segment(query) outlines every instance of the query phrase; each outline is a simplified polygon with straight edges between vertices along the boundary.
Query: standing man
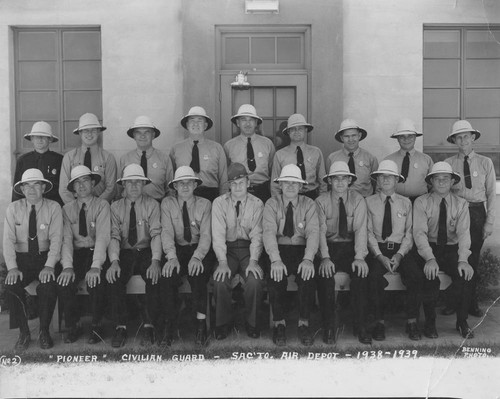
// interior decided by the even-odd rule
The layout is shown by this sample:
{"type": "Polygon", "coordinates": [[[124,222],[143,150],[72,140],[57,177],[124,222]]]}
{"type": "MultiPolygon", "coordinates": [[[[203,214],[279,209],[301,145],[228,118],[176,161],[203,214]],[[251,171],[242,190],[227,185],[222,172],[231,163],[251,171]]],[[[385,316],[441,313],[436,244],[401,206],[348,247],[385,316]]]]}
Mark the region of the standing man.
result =
{"type": "Polygon", "coordinates": [[[424,335],[429,338],[437,338],[435,306],[439,295],[440,283],[438,274],[441,269],[452,278],[451,292],[453,305],[457,310],[457,317],[456,328],[463,338],[473,338],[474,334],[467,324],[467,317],[470,304],[472,286],[471,281],[474,271],[469,262],[471,237],[469,232],[470,224],[469,208],[466,200],[450,192],[452,185],[459,183],[461,179],[459,175],[453,171],[451,166],[445,162],[436,162],[426,178],[426,182],[432,185],[432,192],[421,196],[415,200],[413,210],[413,235],[425,276],[423,291],[423,306],[425,317],[424,335]]]}
{"type": "Polygon", "coordinates": [[[239,107],[237,114],[231,118],[231,122],[239,128],[240,135],[233,138],[226,142],[224,147],[227,157],[228,163],[239,163],[244,165],[249,173],[250,185],[248,188],[248,192],[256,196],[264,203],[270,198],[270,182],[272,167],[272,163],[275,153],[274,145],[271,140],[257,133],[259,127],[262,123],[262,118],[258,116],[255,107],[250,104],[244,104],[239,107]]]}
{"type": "Polygon", "coordinates": [[[92,171],[101,175],[101,181],[93,189],[93,194],[97,197],[107,200],[109,203],[114,198],[115,192],[115,185],[117,173],[115,159],[112,154],[102,149],[98,141],[102,131],[106,130],[106,127],[102,126],[95,115],[87,112],[80,117],[78,128],[73,131],[73,134],[81,136],[81,146],[71,150],[64,155],[59,184],[59,193],[64,203],[68,203],[74,200],[74,194],[67,190],[67,186],[70,179],[71,171],[76,165],[85,165],[92,171]]]}
{"type": "MultiPolygon", "coordinates": [[[[471,124],[465,120],[461,120],[454,123],[452,131],[448,136],[447,141],[456,145],[459,153],[445,160],[451,165],[453,170],[461,176],[460,182],[452,187],[451,191],[468,202],[470,217],[471,253],[469,263],[475,271],[472,281],[472,292],[471,305],[469,309],[469,314],[476,317],[481,317],[483,312],[478,305],[477,283],[480,278],[478,274],[478,268],[481,249],[485,240],[492,234],[494,226],[495,216],[496,186],[496,178],[494,166],[491,159],[476,153],[473,149],[473,144],[480,136],[480,132],[472,128],[471,124]]],[[[445,315],[453,313],[454,309],[449,306],[442,311],[445,315]]]]}
{"type": "Polygon", "coordinates": [[[397,164],[390,160],[385,160],[380,163],[378,170],[372,173],[372,178],[376,179],[381,191],[371,196],[366,199],[368,214],[368,245],[370,252],[368,263],[370,267],[369,277],[371,301],[374,305],[375,319],[375,326],[372,332],[373,340],[381,341],[385,339],[384,306],[384,291],[388,284],[384,274],[400,272],[403,283],[407,289],[407,314],[408,320],[406,330],[411,340],[417,340],[421,338],[417,325],[418,314],[421,303],[421,294],[424,276],[422,270],[418,268],[411,249],[413,245],[412,228],[412,205],[410,200],[406,197],[396,193],[396,185],[405,181],[404,177],[399,173],[397,164]]]}
{"type": "Polygon", "coordinates": [[[260,338],[259,317],[263,294],[264,274],[262,269],[258,262],[263,249],[262,238],[262,217],[264,205],[261,200],[247,192],[250,182],[248,173],[244,165],[237,163],[232,163],[228,170],[228,181],[231,191],[215,199],[213,204],[212,215],[212,231],[213,247],[218,263],[213,275],[214,283],[214,293],[216,305],[216,327],[215,334],[217,341],[226,338],[228,333],[228,325],[231,318],[231,281],[235,274],[239,274],[243,282],[247,335],[252,338],[260,338]]]}
{"type": "Polygon", "coordinates": [[[215,141],[205,138],[205,132],[213,126],[213,122],[206,113],[205,109],[199,106],[194,106],[189,111],[181,120],[181,125],[188,130],[189,137],[183,141],[174,145],[170,153],[170,157],[176,170],[182,166],[190,166],[203,183],[195,188],[195,195],[208,199],[211,203],[217,197],[226,191],[227,173],[227,164],[226,155],[221,145],[215,141]]]}
{"type": "Polygon", "coordinates": [[[283,167],[289,164],[295,164],[300,168],[302,179],[307,181],[307,184],[299,194],[306,195],[312,199],[316,199],[319,194],[327,191],[327,185],[321,178],[326,174],[324,160],[321,150],[317,147],[306,144],[305,140],[307,133],[313,130],[313,126],[307,123],[303,115],[299,114],[293,114],[288,119],[287,127],[283,130],[283,134],[289,136],[290,140],[290,144],[276,152],[273,162],[271,180],[272,178],[271,189],[272,195],[279,195],[279,184],[273,182],[279,176],[283,167]]]}
{"type": "Polygon", "coordinates": [[[160,277],[161,271],[160,263],[162,254],[161,239],[160,207],[157,201],[148,196],[143,194],[143,188],[150,180],[144,176],[142,168],[137,164],[130,164],[123,170],[123,177],[116,182],[124,187],[124,198],[114,202],[111,206],[111,240],[108,249],[108,254],[111,264],[106,273],[106,277],[111,305],[112,317],[116,327],[112,342],[112,347],[120,347],[124,345],[127,337],[126,324],[127,320],[126,299],[126,286],[131,277],[135,274],[140,274],[146,284],[146,309],[143,315],[143,336],[140,345],[150,345],[155,343],[155,332],[154,327],[160,316],[160,295],[158,282],[160,277]]]}
{"type": "Polygon", "coordinates": [[[6,298],[9,304],[10,314],[10,329],[19,328],[20,332],[19,337],[15,345],[15,350],[24,350],[28,348],[31,338],[26,312],[26,297],[24,288],[36,279],[40,282],[36,288],[38,299],[40,325],[39,344],[42,349],[50,349],[54,344],[49,332],[49,328],[57,298],[57,287],[55,275],[55,268],[60,259],[63,225],[61,208],[57,202],[45,198],[41,196],[52,189],[52,183],[43,177],[41,170],[31,168],[24,172],[20,181],[14,185],[14,192],[25,197],[8,205],[4,224],[3,247],[5,261],[8,272],[5,279],[6,289],[6,298]]]}
{"type": "Polygon", "coordinates": [[[130,164],[140,164],[144,171],[145,176],[152,182],[144,186],[144,194],[148,195],[161,203],[162,199],[168,194],[168,182],[173,178],[173,169],[171,161],[168,155],[161,151],[153,147],[153,140],[160,135],[160,131],[147,116],[140,116],[135,119],[134,124],[127,130],[127,135],[136,141],[137,148],[120,157],[119,175],[121,176],[125,167],[130,164]]]}
{"type": "Polygon", "coordinates": [[[412,203],[419,196],[428,193],[428,187],[425,178],[432,168],[433,162],[430,156],[414,149],[416,138],[422,136],[422,133],[417,131],[412,120],[406,119],[402,119],[398,124],[396,132],[391,135],[391,138],[397,139],[400,146],[399,150],[384,158],[395,162],[405,180],[396,184],[396,193],[404,196],[410,199],[412,203]]]}
{"type": "Polygon", "coordinates": [[[352,307],[354,315],[354,332],[362,344],[371,344],[372,340],[366,328],[366,312],[368,292],[368,266],[364,259],[368,255],[367,242],[367,210],[365,201],[361,194],[348,187],[356,180],[356,176],[350,172],[346,163],[342,161],[335,161],[331,166],[328,174],[323,179],[331,185],[332,190],[319,196],[316,201],[320,228],[319,246],[321,261],[317,262],[319,299],[323,322],[323,341],[327,344],[335,344],[335,283],[334,274],[339,271],[349,274],[351,280],[350,287],[352,307]]]}
{"type": "MultiPolygon", "coordinates": [[[[63,155],[49,149],[50,143],[54,143],[59,140],[52,132],[51,126],[47,123],[43,121],[39,121],[34,124],[30,133],[25,134],[24,138],[32,143],[33,147],[33,151],[23,155],[17,160],[14,178],[14,184],[20,181],[22,175],[27,169],[34,168],[39,169],[43,174],[45,179],[49,180],[54,188],[45,194],[46,198],[56,201],[62,206],[63,204],[58,192],[60,174],[63,155]]],[[[24,197],[17,193],[13,189],[12,194],[12,202],[24,197]]]]}
{"type": "Polygon", "coordinates": [[[80,318],[76,296],[77,288],[80,281],[85,279],[89,295],[92,318],[90,335],[87,343],[94,344],[100,342],[102,333],[101,323],[104,310],[105,265],[107,257],[107,250],[110,240],[110,207],[107,201],[95,197],[92,193],[93,187],[98,184],[101,178],[99,174],[93,173],[84,165],[77,165],[71,172],[71,179],[68,184],[68,191],[76,194],[76,199],[63,207],[63,230],[62,261],[63,269],[57,280],[58,284],[59,295],[64,307],[65,322],[68,332],[64,341],[68,343],[76,342],[82,330],[78,324],[80,318]]]}
{"type": "Polygon", "coordinates": [[[174,178],[169,184],[170,188],[175,189],[178,197],[170,196],[165,198],[161,205],[161,239],[163,248],[167,261],[163,267],[160,282],[160,287],[166,322],[163,336],[160,346],[171,346],[179,314],[178,288],[181,284],[181,277],[186,275],[191,288],[197,322],[195,340],[196,346],[205,346],[207,339],[206,311],[207,307],[207,284],[210,271],[206,259],[211,243],[211,204],[209,200],[194,195],[195,187],[203,183],[189,166],[181,166],[176,170],[174,178]]]}
{"type": "Polygon", "coordinates": [[[313,345],[313,337],[309,324],[312,299],[314,292],[314,280],[315,272],[313,260],[318,249],[319,235],[319,221],[315,202],[307,196],[299,196],[300,189],[308,182],[302,179],[300,168],[294,164],[284,166],[279,177],[275,181],[279,183],[282,194],[269,199],[265,206],[263,218],[263,233],[264,245],[271,262],[269,284],[269,290],[274,322],[273,341],[278,346],[286,346],[286,326],[285,315],[288,275],[295,274],[298,287],[299,318],[298,325],[298,336],[301,343],[306,346],[313,345]]]}
{"type": "Polygon", "coordinates": [[[349,119],[345,119],[341,124],[340,128],[335,135],[335,139],[339,142],[343,144],[343,148],[329,155],[327,162],[327,169],[336,161],[342,161],[347,163],[351,173],[358,177],[350,189],[357,191],[365,198],[371,195],[374,191],[374,184],[369,175],[378,168],[378,161],[373,155],[359,146],[359,142],[365,139],[367,135],[367,131],[359,126],[356,121],[349,119]]]}

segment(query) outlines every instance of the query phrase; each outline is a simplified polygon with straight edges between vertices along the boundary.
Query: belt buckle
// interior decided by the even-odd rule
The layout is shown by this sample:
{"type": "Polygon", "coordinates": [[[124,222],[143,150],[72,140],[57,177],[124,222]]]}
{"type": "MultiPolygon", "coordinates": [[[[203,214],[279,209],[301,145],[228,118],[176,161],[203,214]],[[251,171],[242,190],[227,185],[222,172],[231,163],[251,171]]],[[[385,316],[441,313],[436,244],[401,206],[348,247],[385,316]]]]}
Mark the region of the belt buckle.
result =
{"type": "Polygon", "coordinates": [[[387,249],[389,250],[393,250],[394,248],[394,242],[388,242],[386,243],[387,245],[387,249]]]}

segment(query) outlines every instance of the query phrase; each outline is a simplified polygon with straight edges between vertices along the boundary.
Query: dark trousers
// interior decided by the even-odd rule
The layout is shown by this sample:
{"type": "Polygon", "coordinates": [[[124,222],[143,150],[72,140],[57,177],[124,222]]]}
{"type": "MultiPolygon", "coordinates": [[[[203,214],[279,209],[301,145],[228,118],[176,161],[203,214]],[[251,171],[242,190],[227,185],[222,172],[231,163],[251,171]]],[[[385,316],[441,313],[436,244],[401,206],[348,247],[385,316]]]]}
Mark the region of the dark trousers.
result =
{"type": "Polygon", "coordinates": [[[269,181],[261,184],[256,185],[252,185],[248,188],[248,192],[257,197],[265,204],[267,200],[271,197],[270,187],[270,183],[269,181]]]}
{"type": "MultiPolygon", "coordinates": [[[[309,320],[310,316],[311,306],[315,288],[314,281],[312,278],[306,281],[302,279],[301,275],[297,273],[298,266],[302,261],[305,251],[305,246],[299,245],[279,245],[280,258],[287,268],[288,276],[293,274],[297,277],[295,280],[298,286],[299,319],[304,320],[309,320]]],[[[285,319],[286,314],[285,309],[286,309],[287,295],[286,297],[288,280],[285,274],[282,280],[278,282],[269,277],[268,284],[270,298],[273,314],[273,321],[280,321],[285,319]]]]}
{"type": "Polygon", "coordinates": [[[257,327],[260,315],[260,309],[263,296],[264,280],[255,277],[251,271],[246,277],[246,272],[250,259],[250,241],[242,240],[238,240],[233,242],[226,242],[227,250],[227,258],[228,266],[231,271],[231,276],[221,281],[214,281],[214,295],[216,306],[216,326],[221,326],[229,323],[231,319],[231,298],[232,290],[231,281],[235,274],[238,274],[243,281],[242,287],[244,292],[246,322],[253,327],[257,327]]]}
{"type": "Polygon", "coordinates": [[[204,268],[203,272],[195,276],[188,275],[188,264],[198,244],[175,247],[180,266],[180,270],[179,274],[175,269],[171,277],[160,277],[160,294],[166,321],[167,320],[176,324],[179,316],[179,300],[178,289],[182,284],[182,276],[186,275],[191,288],[193,298],[194,308],[199,313],[205,314],[207,306],[207,284],[211,270],[205,258],[202,262],[204,268]]]}
{"type": "Polygon", "coordinates": [[[480,277],[478,273],[478,269],[481,250],[484,243],[483,234],[483,230],[486,220],[486,211],[483,203],[478,204],[470,204],[469,209],[470,216],[471,254],[468,260],[474,270],[474,274],[471,280],[471,289],[472,295],[471,300],[477,302],[477,287],[480,277]]]}
{"type": "Polygon", "coordinates": [[[126,286],[131,277],[135,274],[140,274],[146,284],[145,294],[146,300],[146,308],[142,315],[143,323],[148,324],[154,324],[159,320],[160,302],[160,283],[153,285],[151,279],[146,277],[146,271],[151,264],[152,256],[150,247],[143,249],[122,249],[120,252],[120,265],[121,273],[114,283],[108,283],[108,293],[111,306],[111,312],[113,321],[118,325],[125,325],[127,321],[126,296],[126,286]]]}
{"type": "MultiPolygon", "coordinates": [[[[63,306],[66,328],[74,327],[80,319],[80,314],[76,295],[78,286],[81,281],[85,279],[86,274],[90,269],[92,263],[94,251],[89,248],[82,248],[80,249],[75,249],[73,253],[73,268],[75,275],[75,280],[66,286],[58,285],[58,295],[63,306]]],[[[99,325],[102,319],[104,309],[105,277],[107,262],[103,265],[100,275],[101,282],[92,288],[87,283],[87,292],[89,293],[91,316],[92,314],[92,325],[99,325]]]]}
{"type": "MultiPolygon", "coordinates": [[[[354,323],[359,326],[364,326],[366,323],[366,313],[368,290],[368,278],[359,277],[357,273],[352,271],[352,264],[355,255],[354,242],[338,242],[336,243],[328,243],[329,254],[332,261],[334,263],[336,272],[346,272],[350,277],[351,306],[353,314],[354,323]]],[[[335,319],[335,281],[334,277],[329,278],[318,276],[318,295],[322,318],[325,328],[332,327],[335,319]]]]}
{"type": "MultiPolygon", "coordinates": [[[[406,309],[408,319],[417,318],[419,308],[422,302],[422,293],[425,276],[423,272],[422,268],[418,267],[413,251],[411,251],[403,257],[397,270],[400,273],[402,282],[406,287],[406,294],[407,298],[406,309]]],[[[366,258],[370,268],[369,277],[369,284],[370,300],[373,305],[375,320],[384,320],[384,304],[385,288],[389,285],[384,275],[389,271],[371,254],[366,258]]],[[[393,249],[388,249],[387,244],[379,243],[379,248],[384,256],[390,259],[396,254],[400,247],[400,244],[394,244],[393,249]]]]}
{"type": "Polygon", "coordinates": [[[194,190],[194,195],[205,198],[211,202],[213,202],[213,200],[219,196],[219,188],[215,187],[211,187],[199,186],[194,190]]]}
{"type": "MultiPolygon", "coordinates": [[[[43,252],[36,255],[32,255],[28,253],[16,253],[16,260],[19,270],[23,273],[23,277],[22,281],[18,278],[15,284],[5,286],[6,292],[6,298],[10,311],[10,329],[19,328],[24,331],[28,331],[28,321],[26,309],[26,293],[24,288],[34,281],[39,279],[39,274],[44,267],[47,257],[47,252],[43,252]]],[[[40,325],[40,330],[48,330],[57,299],[57,284],[54,279],[49,282],[39,284],[36,289],[37,293],[40,325]]]]}
{"type": "MultiPolygon", "coordinates": [[[[430,243],[434,255],[440,269],[451,277],[452,283],[448,291],[452,305],[457,311],[457,321],[463,321],[467,320],[468,311],[470,303],[472,291],[471,290],[472,286],[471,281],[466,281],[458,272],[458,245],[451,245],[439,246],[434,243],[430,243]]],[[[436,317],[435,307],[439,296],[440,281],[438,277],[433,280],[424,279],[423,292],[423,305],[426,321],[435,321],[436,317]]],[[[425,261],[419,257],[421,269],[425,266],[425,261]]]]}

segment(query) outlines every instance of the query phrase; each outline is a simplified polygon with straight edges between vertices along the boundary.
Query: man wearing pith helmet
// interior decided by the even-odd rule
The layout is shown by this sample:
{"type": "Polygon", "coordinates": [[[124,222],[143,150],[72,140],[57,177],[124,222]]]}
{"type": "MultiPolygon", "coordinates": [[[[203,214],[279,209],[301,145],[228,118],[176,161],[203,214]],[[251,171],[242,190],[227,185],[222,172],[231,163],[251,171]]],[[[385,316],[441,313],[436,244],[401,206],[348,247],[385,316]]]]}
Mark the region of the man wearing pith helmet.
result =
{"type": "Polygon", "coordinates": [[[160,292],[158,283],[161,273],[160,261],[162,256],[161,239],[160,204],[150,196],[142,194],[144,186],[149,183],[150,179],[145,177],[143,169],[137,164],[131,164],[125,167],[122,178],[116,182],[124,187],[124,197],[111,205],[111,239],[108,249],[108,254],[111,265],[106,272],[107,288],[111,304],[111,310],[112,318],[115,324],[115,332],[111,343],[113,347],[121,347],[126,343],[127,334],[126,286],[133,274],[140,274],[146,284],[146,308],[142,315],[143,323],[143,331],[141,345],[150,345],[155,343],[155,326],[160,328],[160,292]]]}
{"type": "MultiPolygon", "coordinates": [[[[444,160],[451,165],[453,170],[461,176],[460,182],[452,187],[451,192],[467,200],[470,214],[471,254],[469,261],[475,272],[472,280],[473,292],[469,314],[479,318],[484,314],[478,305],[477,281],[482,277],[478,275],[478,267],[481,249],[485,240],[492,234],[495,220],[496,178],[493,162],[490,158],[476,153],[473,149],[474,142],[480,137],[480,132],[472,127],[468,121],[461,120],[454,123],[452,131],[448,136],[447,141],[456,145],[458,150],[457,154],[444,160]]],[[[449,305],[442,314],[449,314],[454,311],[449,305]]]]}
{"type": "Polygon", "coordinates": [[[20,334],[15,346],[16,351],[28,348],[31,338],[26,312],[26,297],[24,288],[37,279],[40,282],[36,288],[38,299],[40,326],[39,341],[41,349],[50,349],[54,344],[49,332],[49,328],[57,298],[56,270],[60,257],[63,224],[61,208],[57,202],[42,197],[43,194],[52,189],[52,183],[43,177],[41,170],[31,168],[24,172],[20,181],[14,185],[14,192],[25,197],[10,204],[7,208],[4,224],[3,245],[3,253],[8,272],[5,279],[6,297],[10,311],[10,329],[19,328],[20,334]]]}
{"type": "Polygon", "coordinates": [[[161,204],[162,245],[167,261],[163,266],[160,282],[163,310],[165,314],[165,325],[160,346],[171,346],[177,326],[179,307],[178,288],[181,284],[181,277],[186,275],[193,295],[193,306],[196,311],[195,345],[200,346],[206,345],[207,337],[206,310],[207,306],[207,284],[210,273],[210,266],[207,262],[206,256],[210,248],[211,238],[211,203],[206,198],[195,196],[194,192],[197,186],[203,183],[190,166],[181,166],[176,171],[173,179],[169,184],[170,188],[177,192],[177,196],[166,197],[161,204]]]}
{"type": "Polygon", "coordinates": [[[411,340],[419,340],[421,336],[417,325],[418,313],[421,303],[422,288],[424,277],[422,270],[417,267],[414,254],[411,250],[413,245],[412,228],[412,205],[410,199],[395,192],[397,183],[404,183],[405,179],[399,172],[397,164],[391,160],[385,160],[380,163],[378,170],[371,174],[372,178],[376,180],[380,191],[366,199],[368,214],[368,245],[370,253],[367,259],[370,269],[369,277],[370,289],[370,301],[373,305],[375,316],[375,325],[371,335],[374,340],[381,341],[385,339],[384,302],[384,291],[389,282],[385,277],[386,273],[392,274],[399,272],[407,290],[407,323],[406,330],[411,340]]]}
{"type": "Polygon", "coordinates": [[[293,114],[288,119],[287,127],[283,130],[283,134],[289,136],[291,142],[288,146],[277,151],[274,157],[271,178],[273,182],[271,184],[271,191],[273,195],[279,195],[279,184],[273,181],[279,176],[283,167],[294,162],[300,169],[302,179],[307,181],[307,184],[299,194],[308,196],[315,200],[319,194],[327,191],[327,184],[321,179],[325,174],[325,167],[323,155],[320,148],[306,144],[307,133],[313,131],[313,126],[305,121],[304,115],[298,114],[293,114]]]}
{"type": "MultiPolygon", "coordinates": [[[[47,192],[44,196],[57,202],[62,206],[64,204],[61,199],[58,192],[60,174],[63,155],[50,150],[50,144],[58,141],[58,139],[52,132],[51,125],[43,121],[39,121],[33,124],[31,131],[23,136],[26,140],[31,141],[34,150],[23,155],[17,160],[14,176],[14,184],[20,181],[22,175],[27,169],[36,168],[43,172],[44,178],[50,181],[53,185],[53,189],[47,192]]],[[[12,194],[12,202],[24,197],[17,193],[13,189],[12,194]]]]}
{"type": "Polygon", "coordinates": [[[366,198],[374,192],[374,184],[369,175],[378,168],[378,161],[372,154],[359,146],[359,142],[365,139],[367,135],[367,131],[358,125],[356,121],[352,119],[345,119],[341,124],[340,128],[335,135],[335,139],[339,142],[343,144],[343,148],[329,155],[327,161],[327,170],[334,161],[342,161],[347,163],[351,173],[357,176],[356,181],[352,184],[351,189],[357,191],[366,198]]]}
{"type": "Polygon", "coordinates": [[[231,281],[235,274],[239,274],[243,281],[247,335],[252,338],[260,338],[260,327],[259,322],[264,282],[264,274],[259,259],[263,249],[262,238],[262,215],[264,206],[261,200],[247,192],[249,184],[249,175],[245,166],[239,163],[232,163],[228,170],[228,183],[230,188],[229,192],[219,197],[213,202],[212,213],[212,232],[213,248],[217,258],[218,264],[213,274],[214,284],[214,293],[216,305],[216,321],[215,338],[219,340],[226,338],[231,318],[231,294],[232,290],[231,281]]]}
{"type": "Polygon", "coordinates": [[[144,186],[144,194],[148,195],[160,202],[168,194],[168,182],[173,178],[173,167],[169,156],[163,152],[153,147],[153,140],[160,135],[160,130],[156,127],[148,116],[140,116],[135,119],[133,124],[127,131],[127,135],[131,138],[135,140],[137,147],[120,158],[119,173],[121,178],[124,168],[128,165],[133,163],[141,165],[144,171],[145,176],[149,178],[152,182],[144,186]]]}
{"type": "Polygon", "coordinates": [[[250,104],[244,104],[239,107],[237,114],[231,117],[231,122],[238,127],[239,135],[231,139],[225,143],[224,148],[228,160],[228,164],[237,163],[243,164],[250,174],[250,185],[247,192],[257,196],[264,204],[271,195],[270,188],[270,183],[272,168],[272,164],[275,152],[275,148],[273,142],[268,138],[258,133],[263,119],[258,115],[254,106],[250,104]]]}
{"type": "Polygon", "coordinates": [[[76,194],[76,199],[63,207],[63,228],[62,265],[63,269],[57,280],[60,300],[63,306],[66,326],[68,331],[64,339],[65,343],[71,343],[76,341],[81,333],[80,316],[76,298],[77,286],[81,280],[85,280],[90,299],[90,305],[92,317],[90,332],[88,343],[93,344],[100,342],[102,338],[102,329],[101,322],[104,311],[105,273],[107,266],[107,250],[110,240],[110,207],[108,202],[93,195],[91,190],[101,179],[100,175],[92,172],[85,165],[77,165],[71,172],[71,179],[68,184],[67,190],[76,194]]]}
{"type": "Polygon", "coordinates": [[[313,261],[318,248],[319,236],[319,224],[316,205],[312,199],[306,196],[299,196],[300,189],[308,182],[303,180],[298,166],[294,164],[284,165],[280,175],[276,180],[280,185],[281,195],[274,196],[267,201],[264,209],[263,220],[263,235],[264,245],[271,262],[268,284],[274,321],[273,342],[279,346],[286,345],[286,318],[287,298],[286,294],[288,281],[287,276],[295,274],[298,287],[298,300],[299,310],[298,333],[299,341],[306,346],[313,345],[313,335],[309,323],[311,308],[311,299],[314,292],[314,281],[315,271],[313,261]]]}
{"type": "Polygon", "coordinates": [[[467,201],[450,192],[452,185],[460,183],[461,176],[454,172],[448,162],[436,162],[426,178],[426,182],[432,185],[431,193],[422,195],[415,200],[413,208],[413,231],[414,241],[420,256],[420,265],[425,275],[423,290],[423,306],[425,318],[424,335],[429,338],[438,338],[435,307],[439,295],[440,283],[438,273],[441,269],[452,278],[452,285],[450,291],[453,306],[457,309],[456,328],[463,338],[471,338],[475,335],[468,325],[467,320],[472,291],[471,278],[475,272],[469,263],[471,237],[469,232],[470,224],[469,207],[467,201]]]}
{"type": "Polygon", "coordinates": [[[352,330],[362,344],[371,344],[371,338],[366,329],[366,312],[368,292],[368,266],[364,259],[368,255],[367,242],[367,212],[365,200],[361,194],[349,188],[356,179],[356,175],[350,172],[347,164],[342,161],[335,161],[330,167],[329,172],[323,179],[331,185],[331,191],[320,195],[316,200],[320,228],[319,245],[320,259],[316,258],[316,262],[319,299],[323,322],[323,341],[327,344],[333,344],[336,338],[335,333],[335,282],[334,275],[337,271],[349,274],[351,281],[350,286],[354,325],[352,330]]]}
{"type": "Polygon", "coordinates": [[[416,150],[415,147],[416,138],[422,136],[421,132],[417,131],[413,122],[409,119],[403,119],[399,121],[396,131],[390,137],[398,141],[400,149],[384,158],[395,162],[405,180],[396,184],[396,193],[409,198],[413,202],[419,196],[428,192],[428,187],[425,178],[431,170],[433,165],[433,161],[428,155],[416,150]]]}
{"type": "Polygon", "coordinates": [[[75,198],[74,193],[68,192],[67,187],[70,178],[72,169],[78,165],[86,165],[92,172],[97,173],[101,176],[101,181],[93,189],[93,194],[97,197],[107,200],[109,203],[114,197],[117,172],[117,168],[115,159],[113,155],[102,148],[99,142],[99,137],[106,127],[102,126],[96,116],[90,113],[86,113],[81,116],[79,120],[79,125],[72,133],[81,137],[81,146],[69,151],[64,155],[59,184],[59,193],[64,203],[72,202],[75,198]]]}
{"type": "Polygon", "coordinates": [[[213,125],[213,121],[207,114],[204,108],[197,106],[193,106],[189,111],[181,120],[181,124],[188,132],[188,138],[174,145],[170,153],[170,157],[174,167],[176,169],[182,166],[190,166],[203,183],[195,188],[195,195],[208,199],[211,203],[218,196],[228,190],[225,184],[227,180],[227,162],[226,155],[222,146],[218,143],[205,137],[205,132],[211,129],[213,125]]]}

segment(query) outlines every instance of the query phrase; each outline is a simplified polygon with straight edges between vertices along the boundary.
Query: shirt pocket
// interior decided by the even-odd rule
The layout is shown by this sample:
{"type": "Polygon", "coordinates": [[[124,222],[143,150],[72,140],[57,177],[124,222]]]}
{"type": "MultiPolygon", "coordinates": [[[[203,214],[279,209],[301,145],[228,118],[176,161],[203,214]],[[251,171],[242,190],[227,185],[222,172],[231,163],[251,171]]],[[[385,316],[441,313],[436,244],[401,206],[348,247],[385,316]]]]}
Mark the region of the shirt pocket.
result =
{"type": "Polygon", "coordinates": [[[42,219],[43,220],[38,221],[37,229],[38,239],[41,240],[48,240],[49,238],[49,231],[50,225],[46,220],[42,219]]]}
{"type": "Polygon", "coordinates": [[[297,221],[299,222],[295,224],[295,221],[294,224],[294,228],[295,232],[293,233],[297,234],[302,237],[306,237],[306,221],[304,220],[300,220],[302,221],[297,221]]]}
{"type": "Polygon", "coordinates": [[[393,222],[394,228],[395,229],[393,229],[395,233],[403,234],[404,236],[405,231],[407,214],[406,211],[398,210],[397,211],[393,222]]]}
{"type": "Polygon", "coordinates": [[[448,222],[448,231],[451,233],[456,233],[457,225],[457,219],[455,218],[450,218],[450,220],[448,222]]]}
{"type": "Polygon", "coordinates": [[[327,218],[326,220],[327,232],[329,232],[331,233],[336,231],[338,227],[338,223],[337,218],[327,218]]]}
{"type": "Polygon", "coordinates": [[[149,225],[147,221],[142,219],[138,221],[136,226],[137,228],[137,242],[142,242],[147,241],[148,243],[151,239],[149,231],[149,225]]]}

